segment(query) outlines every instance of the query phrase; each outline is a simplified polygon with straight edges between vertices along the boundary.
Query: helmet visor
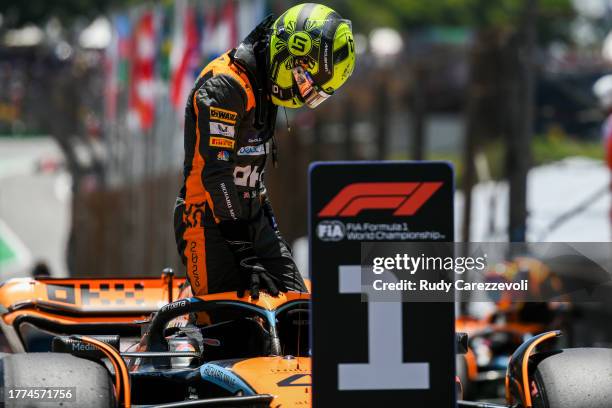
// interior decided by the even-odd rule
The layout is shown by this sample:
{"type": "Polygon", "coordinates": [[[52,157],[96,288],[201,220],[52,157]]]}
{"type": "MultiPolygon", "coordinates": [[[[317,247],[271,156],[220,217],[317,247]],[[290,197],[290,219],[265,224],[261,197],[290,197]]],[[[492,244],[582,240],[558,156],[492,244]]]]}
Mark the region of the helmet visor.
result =
{"type": "Polygon", "coordinates": [[[314,83],[310,74],[301,66],[296,66],[292,71],[300,95],[306,105],[311,108],[315,108],[316,107],[332,95],[322,90],[316,85],[314,83]]]}

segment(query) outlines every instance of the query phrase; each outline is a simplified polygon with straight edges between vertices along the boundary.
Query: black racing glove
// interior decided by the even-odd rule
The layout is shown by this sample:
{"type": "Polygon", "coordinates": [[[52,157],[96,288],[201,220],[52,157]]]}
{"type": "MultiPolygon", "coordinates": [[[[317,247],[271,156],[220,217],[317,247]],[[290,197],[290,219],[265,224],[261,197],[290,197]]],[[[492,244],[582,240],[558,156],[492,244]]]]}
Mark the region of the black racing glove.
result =
{"type": "Polygon", "coordinates": [[[266,289],[273,296],[278,296],[280,290],[285,289],[282,285],[260,265],[255,264],[257,258],[253,246],[249,225],[248,221],[240,220],[234,221],[223,221],[218,224],[221,233],[227,242],[234,257],[235,263],[239,270],[240,278],[240,286],[237,291],[238,297],[243,297],[246,290],[249,290],[253,299],[258,299],[260,289],[266,289]]]}
{"type": "Polygon", "coordinates": [[[257,258],[245,258],[240,264],[243,280],[242,288],[237,291],[238,297],[243,297],[245,292],[245,288],[249,290],[252,299],[257,300],[259,297],[260,288],[265,290],[272,296],[278,296],[280,292],[287,292],[287,289],[283,282],[278,279],[257,262],[257,258]]]}

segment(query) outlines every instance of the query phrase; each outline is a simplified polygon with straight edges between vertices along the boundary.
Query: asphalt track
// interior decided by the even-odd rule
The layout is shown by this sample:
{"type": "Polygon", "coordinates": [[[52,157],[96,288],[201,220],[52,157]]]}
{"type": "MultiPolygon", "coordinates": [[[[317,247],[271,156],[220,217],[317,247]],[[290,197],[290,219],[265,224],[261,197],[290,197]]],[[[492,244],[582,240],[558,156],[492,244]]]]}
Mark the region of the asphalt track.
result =
{"type": "Polygon", "coordinates": [[[4,280],[14,276],[23,276],[28,273],[34,262],[41,261],[47,263],[54,277],[66,275],[66,266],[64,258],[65,248],[70,218],[70,179],[66,172],[56,166],[62,161],[62,154],[51,138],[42,137],[18,139],[0,138],[0,279],[4,280]]]}

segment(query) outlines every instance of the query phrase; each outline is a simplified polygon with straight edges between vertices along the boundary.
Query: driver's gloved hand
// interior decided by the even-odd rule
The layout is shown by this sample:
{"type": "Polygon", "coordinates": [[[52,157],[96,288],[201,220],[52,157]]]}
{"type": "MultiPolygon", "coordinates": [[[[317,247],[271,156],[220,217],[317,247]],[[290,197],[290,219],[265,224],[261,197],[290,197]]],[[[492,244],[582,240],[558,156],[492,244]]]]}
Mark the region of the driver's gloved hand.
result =
{"type": "Polygon", "coordinates": [[[283,282],[274,275],[269,273],[264,267],[257,263],[257,257],[244,259],[240,264],[242,282],[242,286],[237,292],[239,297],[244,296],[245,290],[249,290],[252,299],[257,300],[259,296],[260,289],[264,289],[272,296],[278,296],[280,292],[287,292],[287,289],[283,282]]]}
{"type": "Polygon", "coordinates": [[[254,250],[248,221],[240,220],[233,221],[223,221],[218,224],[221,233],[228,244],[233,255],[240,274],[240,286],[238,289],[238,297],[244,296],[245,291],[249,290],[253,299],[258,299],[260,289],[265,289],[273,296],[278,296],[279,291],[286,291],[286,289],[279,280],[269,273],[260,265],[255,266],[257,257],[254,250]]]}

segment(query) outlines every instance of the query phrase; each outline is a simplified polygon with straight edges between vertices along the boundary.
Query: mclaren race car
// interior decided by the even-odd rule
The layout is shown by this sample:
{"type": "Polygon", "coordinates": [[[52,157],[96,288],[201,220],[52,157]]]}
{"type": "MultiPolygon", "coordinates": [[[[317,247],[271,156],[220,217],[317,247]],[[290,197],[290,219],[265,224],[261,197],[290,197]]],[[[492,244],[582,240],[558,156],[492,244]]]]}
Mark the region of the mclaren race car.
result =
{"type": "MultiPolygon", "coordinates": [[[[185,282],[167,273],[160,278],[88,279],[13,279],[0,286],[1,319],[0,324],[11,352],[0,354],[0,396],[6,407],[118,407],[311,407],[311,367],[309,341],[309,294],[288,292],[275,298],[262,292],[258,299],[240,298],[233,292],[194,297],[185,282]]],[[[459,407],[492,407],[609,408],[612,404],[612,349],[570,349],[533,353],[538,346],[559,336],[561,332],[547,332],[532,338],[517,348],[509,363],[506,377],[507,405],[499,405],[477,402],[459,401],[459,407]]],[[[465,335],[461,343],[467,349],[465,335]]]]}
{"type": "Polygon", "coordinates": [[[44,395],[39,405],[48,407],[56,396],[57,406],[91,407],[140,406],[195,407],[281,407],[310,405],[310,363],[308,343],[308,293],[286,293],[274,298],[262,292],[259,299],[238,298],[235,292],[193,298],[182,280],[166,275],[161,278],[98,279],[12,279],[0,287],[2,306],[2,329],[12,352],[1,355],[2,394],[7,407],[20,406],[25,398],[34,407],[41,390],[63,390],[60,395],[44,395]],[[28,396],[27,391],[40,391],[28,396]]]}

